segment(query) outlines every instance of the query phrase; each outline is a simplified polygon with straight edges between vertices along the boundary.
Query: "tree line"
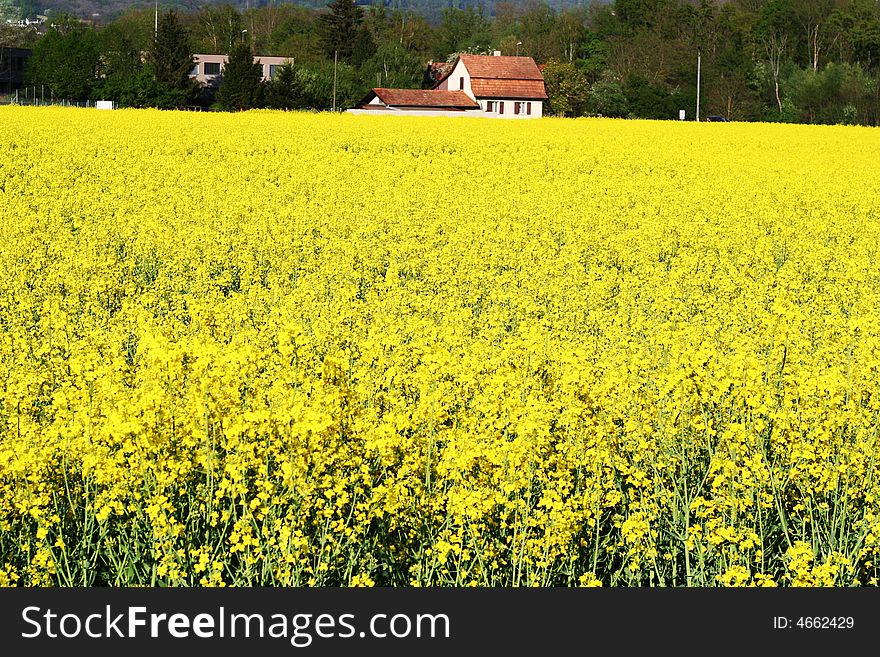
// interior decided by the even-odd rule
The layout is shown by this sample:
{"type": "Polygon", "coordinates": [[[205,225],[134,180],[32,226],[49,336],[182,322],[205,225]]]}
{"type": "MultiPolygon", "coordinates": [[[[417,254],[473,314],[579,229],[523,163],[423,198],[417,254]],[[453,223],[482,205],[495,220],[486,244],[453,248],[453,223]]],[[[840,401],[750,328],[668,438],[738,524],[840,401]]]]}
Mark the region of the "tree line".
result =
{"type": "Polygon", "coordinates": [[[735,120],[865,124],[876,125],[880,119],[880,4],[872,0],[625,0],[593,3],[559,9],[539,0],[523,5],[494,1],[491,16],[478,6],[447,7],[435,23],[409,11],[387,8],[384,3],[363,7],[350,0],[336,0],[322,9],[286,4],[265,6],[241,11],[226,3],[188,12],[164,11],[156,27],[151,9],[133,9],[104,25],[85,25],[69,17],[55,17],[46,34],[37,39],[26,73],[27,84],[48,85],[56,97],[113,99],[121,106],[175,107],[189,104],[228,109],[263,107],[320,110],[351,107],[373,87],[428,87],[434,82],[428,62],[451,62],[459,52],[531,56],[543,67],[551,112],[557,115],[677,119],[682,108],[693,119],[697,100],[697,66],[700,62],[700,114],[720,114],[735,120]],[[217,91],[200,89],[190,77],[193,53],[230,55],[217,91]],[[253,55],[274,55],[290,59],[270,82],[262,83],[253,55]]]}

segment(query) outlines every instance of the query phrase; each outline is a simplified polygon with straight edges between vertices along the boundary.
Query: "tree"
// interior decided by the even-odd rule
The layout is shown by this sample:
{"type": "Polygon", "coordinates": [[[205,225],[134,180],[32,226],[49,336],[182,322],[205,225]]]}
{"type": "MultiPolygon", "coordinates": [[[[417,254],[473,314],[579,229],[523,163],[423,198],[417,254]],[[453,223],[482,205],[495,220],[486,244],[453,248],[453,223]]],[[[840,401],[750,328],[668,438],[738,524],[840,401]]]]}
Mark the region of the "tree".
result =
{"type": "Polygon", "coordinates": [[[628,102],[622,86],[617,80],[610,76],[606,76],[592,84],[589,91],[587,103],[587,110],[589,114],[600,116],[616,118],[626,118],[630,111],[628,102]]]}
{"type": "Polygon", "coordinates": [[[793,10],[799,24],[805,32],[809,65],[816,73],[819,69],[820,56],[824,49],[824,40],[828,20],[833,8],[833,0],[811,0],[807,2],[801,2],[796,4],[793,10]]]}
{"type": "Polygon", "coordinates": [[[242,17],[232,5],[226,3],[215,7],[206,7],[200,10],[196,23],[196,39],[202,52],[213,54],[219,54],[228,53],[232,48],[233,44],[240,40],[242,28],[242,17]]]}
{"type": "Polygon", "coordinates": [[[277,69],[274,77],[265,85],[264,94],[265,105],[269,108],[287,110],[305,107],[305,89],[292,63],[287,62],[277,69]]]}
{"type": "Polygon", "coordinates": [[[447,7],[443,12],[443,18],[437,32],[437,55],[443,59],[454,53],[467,52],[473,53],[488,50],[491,42],[490,24],[483,15],[481,9],[472,6],[467,9],[455,9],[447,7]]]}
{"type": "Polygon", "coordinates": [[[234,111],[251,109],[259,106],[261,101],[262,85],[262,70],[260,64],[255,61],[249,44],[242,42],[234,44],[225,66],[218,91],[217,100],[222,108],[228,111],[234,111]]]}
{"type": "Polygon", "coordinates": [[[113,76],[118,77],[127,77],[136,75],[142,70],[141,51],[136,42],[136,35],[125,29],[119,23],[113,22],[98,33],[101,53],[102,74],[105,78],[113,76]]]}
{"type": "Polygon", "coordinates": [[[354,0],[335,0],[328,5],[329,13],[322,15],[318,20],[319,33],[327,56],[332,59],[336,55],[344,62],[359,64],[371,55],[375,47],[372,37],[364,24],[363,10],[355,4],[354,0]]]}
{"type": "Polygon", "coordinates": [[[551,110],[558,116],[581,116],[586,112],[589,93],[589,84],[584,75],[578,70],[574,64],[553,59],[546,63],[543,72],[548,99],[551,110]]]}
{"type": "Polygon", "coordinates": [[[26,85],[44,86],[46,91],[59,98],[76,99],[91,99],[96,85],[100,52],[96,33],[78,26],[73,22],[64,22],[60,27],[52,26],[34,45],[33,53],[27,63],[25,74],[26,85]]]}
{"type": "Polygon", "coordinates": [[[321,110],[330,110],[334,105],[334,88],[335,86],[335,107],[342,109],[352,107],[358,100],[364,96],[368,89],[359,78],[357,70],[348,64],[339,63],[337,67],[334,86],[334,68],[333,62],[324,62],[296,69],[298,82],[302,85],[303,93],[303,107],[308,109],[321,110]]]}
{"type": "Polygon", "coordinates": [[[785,57],[791,35],[795,33],[796,27],[793,4],[790,0],[770,0],[761,7],[760,19],[757,28],[759,38],[765,50],[773,83],[775,100],[781,114],[783,110],[780,83],[782,62],[785,57]]]}
{"type": "Polygon", "coordinates": [[[195,62],[188,32],[179,22],[176,12],[172,10],[163,15],[159,22],[152,48],[148,54],[147,59],[156,82],[160,88],[169,92],[172,97],[179,100],[176,105],[188,104],[196,96],[196,83],[190,76],[195,62]]]}
{"type": "Polygon", "coordinates": [[[143,65],[140,54],[141,49],[136,46],[137,33],[114,21],[99,33],[101,52],[101,66],[100,97],[106,100],[114,100],[119,107],[143,107],[153,105],[155,98],[159,93],[159,88],[153,77],[152,72],[143,65]]]}
{"type": "Polygon", "coordinates": [[[671,92],[659,85],[653,84],[643,77],[635,74],[627,78],[624,85],[624,91],[632,116],[647,119],[670,119],[677,118],[679,109],[693,105],[690,98],[685,98],[681,91],[677,90],[671,92]]]}
{"type": "Polygon", "coordinates": [[[363,66],[361,70],[366,81],[372,86],[398,88],[418,88],[422,80],[424,71],[422,61],[416,56],[397,43],[391,42],[380,46],[377,51],[363,66]]]}
{"type": "Polygon", "coordinates": [[[140,108],[149,107],[172,108],[179,105],[179,97],[157,83],[151,71],[147,67],[143,67],[130,74],[115,73],[107,76],[100,84],[100,97],[106,100],[113,100],[120,107],[129,107],[140,108]]]}
{"type": "Polygon", "coordinates": [[[277,55],[292,58],[296,63],[313,62],[322,59],[324,47],[321,39],[317,33],[314,11],[290,5],[284,5],[289,13],[275,28],[270,35],[270,51],[277,55]]]}
{"type": "Polygon", "coordinates": [[[573,55],[569,58],[567,50],[569,43],[568,37],[562,33],[559,19],[553,9],[543,2],[532,2],[527,5],[526,10],[519,19],[520,27],[519,37],[523,45],[520,50],[520,54],[526,54],[541,62],[551,59],[565,59],[569,62],[573,60],[573,55]]]}

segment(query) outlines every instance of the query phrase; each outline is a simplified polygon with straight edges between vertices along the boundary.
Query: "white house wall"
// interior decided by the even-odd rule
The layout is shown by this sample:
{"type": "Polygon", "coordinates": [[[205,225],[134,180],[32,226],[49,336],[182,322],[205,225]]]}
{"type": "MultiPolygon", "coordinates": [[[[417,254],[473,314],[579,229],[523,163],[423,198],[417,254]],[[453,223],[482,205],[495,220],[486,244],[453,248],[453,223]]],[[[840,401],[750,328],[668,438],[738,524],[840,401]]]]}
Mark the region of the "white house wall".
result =
{"type": "Polygon", "coordinates": [[[543,109],[542,111],[543,102],[534,100],[526,101],[531,103],[531,114],[524,114],[518,115],[514,113],[514,103],[520,101],[512,99],[489,99],[481,98],[477,101],[487,116],[492,116],[502,118],[541,118],[543,109]],[[504,103],[504,109],[503,113],[497,111],[487,112],[486,109],[488,102],[494,102],[497,109],[499,101],[504,103]]]}
{"type": "Polygon", "coordinates": [[[462,60],[459,59],[452,71],[437,87],[437,89],[452,91],[462,90],[467,95],[478,102],[486,116],[502,118],[541,118],[543,101],[527,101],[532,103],[532,115],[518,115],[514,113],[514,100],[508,99],[496,99],[476,98],[471,83],[471,77],[462,60]],[[487,101],[504,101],[504,109],[503,114],[497,111],[491,112],[486,112],[487,101]],[[460,89],[460,78],[464,78],[464,88],[460,89]]]}
{"type": "Polygon", "coordinates": [[[472,99],[476,100],[472,89],[470,76],[463,62],[459,59],[451,74],[442,81],[437,88],[442,90],[455,91],[461,90],[472,99]],[[460,88],[460,78],[464,78],[464,89],[460,88]]]}

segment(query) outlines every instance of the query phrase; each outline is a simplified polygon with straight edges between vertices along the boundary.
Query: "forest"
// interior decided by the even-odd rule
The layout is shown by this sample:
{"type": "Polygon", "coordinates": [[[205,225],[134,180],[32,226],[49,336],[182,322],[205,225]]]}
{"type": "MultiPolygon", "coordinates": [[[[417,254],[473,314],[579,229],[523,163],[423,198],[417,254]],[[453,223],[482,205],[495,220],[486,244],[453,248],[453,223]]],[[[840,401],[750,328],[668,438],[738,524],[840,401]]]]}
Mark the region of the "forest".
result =
{"type": "MultiPolygon", "coordinates": [[[[548,113],[560,116],[599,116],[677,120],[681,109],[693,120],[698,94],[702,116],[719,115],[738,121],[877,125],[880,115],[880,6],[872,0],[734,0],[727,2],[672,0],[619,0],[578,5],[550,4],[538,1],[445,6],[435,13],[379,3],[363,6],[351,0],[337,0],[325,7],[273,3],[243,8],[228,3],[193,8],[159,6],[158,19],[154,7],[131,8],[108,20],[85,20],[66,13],[52,13],[43,31],[3,28],[0,43],[34,48],[26,72],[26,84],[50,88],[52,97],[113,99],[120,105],[165,107],[186,106],[222,109],[258,107],[322,110],[351,107],[373,87],[428,87],[433,84],[430,63],[452,61],[460,52],[531,56],[542,67],[550,100],[548,113]],[[233,55],[236,50],[245,63],[245,100],[223,104],[222,94],[194,87],[188,77],[193,53],[233,55]],[[247,66],[247,53],[290,58],[279,79],[261,83],[247,66]]],[[[234,70],[228,70],[221,85],[232,85],[234,70]]]]}

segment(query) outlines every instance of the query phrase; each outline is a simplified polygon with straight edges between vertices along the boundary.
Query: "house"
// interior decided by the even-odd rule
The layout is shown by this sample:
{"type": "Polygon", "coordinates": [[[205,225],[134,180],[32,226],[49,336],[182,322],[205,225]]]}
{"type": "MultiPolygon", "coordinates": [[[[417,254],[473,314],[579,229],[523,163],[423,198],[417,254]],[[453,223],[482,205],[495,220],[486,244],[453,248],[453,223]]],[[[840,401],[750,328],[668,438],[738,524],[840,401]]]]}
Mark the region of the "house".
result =
{"type": "MultiPolygon", "coordinates": [[[[190,74],[190,78],[195,78],[202,86],[213,87],[218,85],[223,68],[228,60],[228,55],[204,54],[195,54],[193,57],[195,62],[194,67],[190,74]]],[[[253,60],[262,66],[262,81],[271,80],[280,66],[291,61],[289,58],[272,56],[256,56],[253,60]]]]}
{"type": "Polygon", "coordinates": [[[461,54],[450,71],[434,88],[441,90],[461,90],[478,102],[483,112],[493,115],[509,117],[542,117],[543,102],[547,100],[543,76],[532,57],[510,56],[501,56],[499,50],[492,56],[461,54]]]}
{"type": "Polygon", "coordinates": [[[374,88],[358,105],[353,113],[363,113],[381,111],[385,113],[445,113],[462,115],[513,118],[537,118],[542,116],[543,104],[547,99],[543,76],[532,57],[502,56],[498,50],[494,55],[460,55],[430,90],[411,90],[374,88]],[[465,104],[464,97],[471,101],[465,104]]]}
{"type": "Polygon", "coordinates": [[[480,106],[477,102],[461,91],[447,91],[412,89],[402,89],[374,88],[360,103],[361,109],[370,110],[437,111],[458,111],[479,110],[480,106]]]}

